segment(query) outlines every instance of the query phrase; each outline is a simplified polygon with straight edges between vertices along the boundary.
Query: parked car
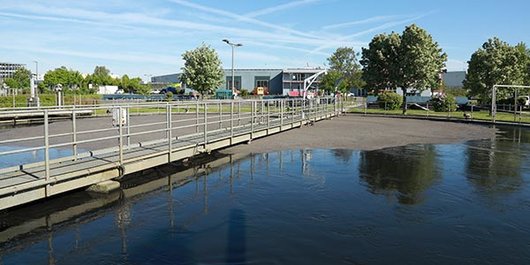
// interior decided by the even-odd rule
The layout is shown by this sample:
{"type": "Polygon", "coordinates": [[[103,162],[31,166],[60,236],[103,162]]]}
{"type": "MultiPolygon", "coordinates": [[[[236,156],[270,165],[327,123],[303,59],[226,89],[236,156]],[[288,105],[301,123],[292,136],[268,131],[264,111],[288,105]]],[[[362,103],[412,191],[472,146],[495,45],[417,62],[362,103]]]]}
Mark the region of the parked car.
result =
{"type": "Polygon", "coordinates": [[[172,92],[174,94],[178,94],[177,89],[178,88],[172,87],[167,87],[163,89],[161,89],[159,93],[161,94],[165,94],[169,92],[172,92]]]}

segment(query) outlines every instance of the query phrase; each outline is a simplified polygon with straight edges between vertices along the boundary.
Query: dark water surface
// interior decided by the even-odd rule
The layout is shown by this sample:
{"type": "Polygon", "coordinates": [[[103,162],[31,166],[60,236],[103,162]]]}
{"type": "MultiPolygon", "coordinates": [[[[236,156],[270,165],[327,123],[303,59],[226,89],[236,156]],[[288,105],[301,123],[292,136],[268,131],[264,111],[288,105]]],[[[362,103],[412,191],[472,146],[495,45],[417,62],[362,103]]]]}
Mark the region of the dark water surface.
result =
{"type": "Polygon", "coordinates": [[[166,167],[130,177],[122,183],[123,191],[101,196],[78,191],[50,201],[0,213],[0,264],[404,264],[530,264],[530,131],[516,128],[502,128],[495,139],[443,145],[414,145],[371,151],[309,149],[277,152],[246,157],[219,157],[205,166],[193,168],[183,172],[178,167],[166,167]]]}

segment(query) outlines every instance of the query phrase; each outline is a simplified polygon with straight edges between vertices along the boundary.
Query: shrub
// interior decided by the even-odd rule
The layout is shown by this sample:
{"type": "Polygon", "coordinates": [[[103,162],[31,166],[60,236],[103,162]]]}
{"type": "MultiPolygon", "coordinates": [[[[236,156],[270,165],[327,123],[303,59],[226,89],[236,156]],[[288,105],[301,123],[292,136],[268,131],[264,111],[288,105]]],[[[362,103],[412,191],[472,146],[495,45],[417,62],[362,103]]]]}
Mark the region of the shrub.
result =
{"type": "Polygon", "coordinates": [[[380,108],[384,108],[387,110],[395,110],[400,108],[403,100],[401,96],[396,93],[392,92],[379,93],[377,101],[380,107],[380,108]]]}
{"type": "Polygon", "coordinates": [[[456,111],[457,107],[456,101],[454,96],[450,95],[439,95],[441,96],[437,96],[432,99],[432,104],[434,111],[439,112],[449,112],[456,111]]]}
{"type": "Polygon", "coordinates": [[[240,91],[240,95],[241,97],[245,97],[249,95],[249,91],[245,89],[241,89],[240,91]]]}
{"type": "Polygon", "coordinates": [[[167,102],[168,101],[172,101],[173,99],[173,92],[170,91],[165,94],[167,102]]]}

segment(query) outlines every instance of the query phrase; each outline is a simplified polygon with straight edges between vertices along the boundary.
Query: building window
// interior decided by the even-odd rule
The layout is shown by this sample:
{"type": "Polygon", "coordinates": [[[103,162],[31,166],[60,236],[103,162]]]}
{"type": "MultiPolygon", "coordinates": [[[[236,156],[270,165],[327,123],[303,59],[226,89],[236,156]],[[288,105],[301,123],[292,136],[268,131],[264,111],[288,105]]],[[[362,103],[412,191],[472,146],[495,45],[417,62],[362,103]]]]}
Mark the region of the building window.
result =
{"type": "Polygon", "coordinates": [[[269,83],[270,77],[266,76],[256,76],[255,79],[255,87],[262,87],[267,88],[269,87],[269,83]]]}
{"type": "MultiPolygon", "coordinates": [[[[236,90],[241,90],[241,76],[235,76],[234,79],[235,81],[234,86],[236,90]]],[[[231,76],[227,76],[226,79],[226,89],[232,89],[232,81],[231,83],[232,78],[231,76]]]]}

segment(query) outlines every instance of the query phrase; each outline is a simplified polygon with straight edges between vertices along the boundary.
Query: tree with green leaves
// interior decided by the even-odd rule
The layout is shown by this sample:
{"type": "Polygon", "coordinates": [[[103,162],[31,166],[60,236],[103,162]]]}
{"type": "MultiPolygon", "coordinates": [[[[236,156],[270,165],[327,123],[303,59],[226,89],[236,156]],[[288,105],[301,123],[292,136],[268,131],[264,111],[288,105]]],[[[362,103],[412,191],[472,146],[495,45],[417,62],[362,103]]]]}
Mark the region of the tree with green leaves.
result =
{"type": "Polygon", "coordinates": [[[48,89],[53,89],[56,85],[61,84],[64,92],[75,90],[81,87],[83,83],[83,77],[80,72],[66,68],[67,67],[63,66],[49,71],[45,74],[43,84],[48,89]]]}
{"type": "Polygon", "coordinates": [[[27,89],[30,87],[30,83],[31,71],[23,67],[21,67],[16,70],[11,78],[7,78],[3,81],[11,88],[20,89],[27,89]]]}
{"type": "MultiPolygon", "coordinates": [[[[469,66],[464,83],[464,88],[469,90],[470,95],[479,97],[482,102],[487,104],[491,99],[491,91],[494,85],[498,84],[509,85],[523,85],[528,76],[529,59],[527,50],[525,44],[520,44],[517,46],[511,46],[507,43],[497,38],[493,38],[484,43],[481,48],[474,52],[468,62],[469,66]]],[[[499,90],[497,95],[499,99],[506,98],[510,96],[511,91],[507,90],[499,90]]]]}
{"type": "Polygon", "coordinates": [[[342,92],[346,92],[353,88],[361,88],[364,86],[364,82],[361,77],[362,75],[361,67],[356,58],[356,54],[353,48],[347,47],[340,47],[328,58],[329,70],[322,80],[321,85],[326,91],[331,92],[339,91],[342,92]]]}
{"type": "Polygon", "coordinates": [[[187,86],[194,89],[204,95],[212,92],[223,83],[223,71],[221,66],[221,62],[216,51],[207,45],[204,44],[194,50],[186,51],[182,56],[183,60],[185,61],[182,74],[181,79],[187,86]]]}
{"type": "Polygon", "coordinates": [[[363,78],[366,83],[366,88],[377,92],[380,90],[389,90],[396,91],[399,85],[398,80],[401,74],[401,68],[399,60],[399,49],[401,41],[400,35],[396,33],[387,34],[382,34],[376,35],[369,44],[369,48],[362,48],[362,58],[360,62],[363,66],[363,78]]]}
{"type": "Polygon", "coordinates": [[[90,82],[93,86],[113,85],[117,82],[111,77],[110,72],[105,66],[96,66],[92,75],[89,76],[90,82]]]}
{"type": "Polygon", "coordinates": [[[119,79],[119,83],[118,87],[126,93],[147,94],[149,94],[151,90],[149,86],[143,84],[141,78],[137,77],[133,78],[129,78],[129,76],[125,74],[119,79]]]}
{"type": "Polygon", "coordinates": [[[406,96],[407,94],[407,89],[412,88],[421,91],[434,87],[438,87],[440,80],[439,75],[447,60],[447,56],[433,39],[431,35],[425,30],[413,24],[406,27],[401,35],[394,33],[387,35],[377,35],[371,42],[368,49],[363,49],[363,58],[360,63],[366,68],[363,75],[368,85],[371,85],[378,89],[389,89],[394,90],[401,87],[403,94],[403,114],[406,114],[407,108],[406,96]]]}

